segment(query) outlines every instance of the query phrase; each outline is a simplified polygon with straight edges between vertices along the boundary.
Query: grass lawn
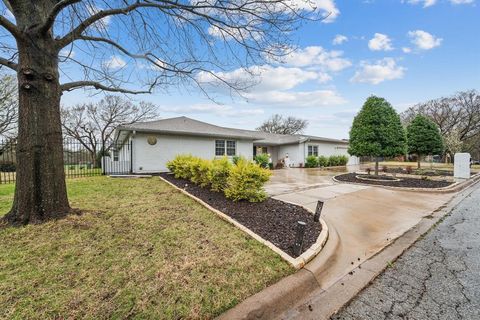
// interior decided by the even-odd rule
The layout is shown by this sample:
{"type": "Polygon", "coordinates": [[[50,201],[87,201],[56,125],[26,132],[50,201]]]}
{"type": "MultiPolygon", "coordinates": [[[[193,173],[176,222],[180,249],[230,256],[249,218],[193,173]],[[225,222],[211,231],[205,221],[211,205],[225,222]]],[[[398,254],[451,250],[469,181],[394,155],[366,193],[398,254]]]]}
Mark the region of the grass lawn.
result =
{"type": "MultiPolygon", "coordinates": [[[[187,197],[157,179],[113,179],[106,176],[67,180],[71,205],[89,211],[81,216],[71,216],[63,220],[18,228],[0,228],[0,318],[32,319],[73,318],[103,319],[108,318],[149,318],[168,319],[191,318],[212,318],[295,270],[274,253],[187,197]]],[[[0,185],[0,216],[7,212],[12,201],[13,185],[0,185]]]]}

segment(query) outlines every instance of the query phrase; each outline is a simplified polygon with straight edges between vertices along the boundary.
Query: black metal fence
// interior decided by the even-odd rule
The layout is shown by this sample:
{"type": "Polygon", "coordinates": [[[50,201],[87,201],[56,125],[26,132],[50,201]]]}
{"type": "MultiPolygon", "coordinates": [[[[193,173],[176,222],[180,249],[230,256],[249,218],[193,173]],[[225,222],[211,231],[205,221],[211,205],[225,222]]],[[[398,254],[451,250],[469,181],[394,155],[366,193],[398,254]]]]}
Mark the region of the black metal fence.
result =
{"type": "MultiPolygon", "coordinates": [[[[86,142],[68,138],[63,140],[64,167],[66,178],[72,178],[98,176],[108,174],[127,174],[132,172],[131,162],[132,154],[132,143],[128,142],[124,144],[114,143],[109,143],[104,146],[100,145],[93,146],[86,142]]],[[[17,141],[13,139],[7,140],[0,140],[0,184],[15,183],[16,171],[17,168],[16,159],[17,141]]]]}

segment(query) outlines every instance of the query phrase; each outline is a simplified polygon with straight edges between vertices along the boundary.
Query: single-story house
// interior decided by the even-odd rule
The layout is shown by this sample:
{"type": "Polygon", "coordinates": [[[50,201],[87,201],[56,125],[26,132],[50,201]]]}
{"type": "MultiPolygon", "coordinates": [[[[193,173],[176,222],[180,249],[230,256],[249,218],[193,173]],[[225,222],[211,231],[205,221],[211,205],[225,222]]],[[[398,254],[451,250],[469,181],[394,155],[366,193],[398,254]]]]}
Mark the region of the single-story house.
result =
{"type": "MultiPolygon", "coordinates": [[[[292,135],[274,134],[250,130],[246,130],[222,127],[185,117],[178,117],[168,119],[124,125],[117,127],[115,133],[115,147],[112,154],[104,164],[107,173],[122,171],[128,168],[130,173],[150,173],[167,171],[166,163],[179,154],[190,154],[207,159],[211,159],[225,155],[229,157],[240,156],[250,159],[261,153],[269,153],[274,165],[282,161],[290,167],[300,167],[304,165],[306,157],[310,155],[320,156],[341,155],[347,155],[348,141],[304,135],[292,135]]],[[[349,164],[356,164],[359,160],[355,157],[350,157],[349,164]]]]}

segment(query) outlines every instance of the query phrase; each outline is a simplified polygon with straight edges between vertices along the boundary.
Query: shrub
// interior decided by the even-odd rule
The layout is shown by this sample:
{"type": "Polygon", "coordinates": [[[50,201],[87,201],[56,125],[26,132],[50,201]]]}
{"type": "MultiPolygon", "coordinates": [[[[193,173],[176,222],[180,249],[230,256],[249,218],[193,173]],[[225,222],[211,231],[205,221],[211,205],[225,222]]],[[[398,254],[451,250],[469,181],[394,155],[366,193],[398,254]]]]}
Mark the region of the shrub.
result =
{"type": "Polygon", "coordinates": [[[312,156],[308,156],[306,159],[305,167],[308,168],[312,168],[317,167],[319,162],[318,163],[318,158],[316,156],[310,155],[312,156]]]}
{"type": "Polygon", "coordinates": [[[190,167],[194,157],[190,155],[177,155],[174,159],[168,162],[167,163],[167,168],[173,173],[174,173],[175,178],[180,179],[186,179],[190,180],[191,179],[192,173],[190,167]]]}
{"type": "Polygon", "coordinates": [[[324,167],[330,166],[329,165],[329,159],[327,157],[323,156],[319,156],[318,158],[318,162],[319,166],[324,167]]]}
{"type": "Polygon", "coordinates": [[[232,157],[232,162],[235,166],[239,160],[243,158],[240,156],[235,155],[235,156],[232,157]]]}
{"type": "Polygon", "coordinates": [[[339,160],[338,156],[330,156],[329,159],[329,166],[338,166],[339,164],[339,160]]]}
{"type": "Polygon", "coordinates": [[[345,155],[341,155],[340,157],[339,155],[339,165],[343,166],[347,165],[348,161],[349,161],[349,157],[345,155]]]}
{"type": "Polygon", "coordinates": [[[373,169],[370,168],[366,168],[366,171],[369,176],[371,174],[371,170],[373,169]]]}
{"type": "Polygon", "coordinates": [[[231,163],[226,156],[219,159],[216,159],[211,162],[211,167],[208,175],[212,190],[215,191],[220,192],[225,190],[227,186],[227,180],[229,176],[232,167],[231,163]]]}
{"type": "Polygon", "coordinates": [[[407,166],[406,169],[405,168],[407,174],[412,174],[413,170],[411,166],[407,166]]]}
{"type": "Polygon", "coordinates": [[[250,161],[243,159],[239,159],[236,165],[232,167],[230,174],[227,180],[227,187],[225,190],[225,196],[233,201],[246,200],[250,202],[259,202],[266,199],[267,195],[263,188],[264,184],[268,181],[271,174],[269,170],[263,168],[250,161]]]}
{"type": "Polygon", "coordinates": [[[385,165],[383,166],[382,167],[382,171],[385,173],[387,173],[388,169],[389,168],[385,165]]]}
{"type": "Polygon", "coordinates": [[[210,183],[209,177],[209,173],[211,169],[211,161],[199,158],[193,157],[195,158],[192,158],[190,163],[191,179],[192,182],[201,186],[204,187],[208,186],[210,183]]]}
{"type": "Polygon", "coordinates": [[[269,155],[264,153],[256,156],[254,160],[260,167],[265,168],[269,168],[269,161],[270,163],[269,155]]]}

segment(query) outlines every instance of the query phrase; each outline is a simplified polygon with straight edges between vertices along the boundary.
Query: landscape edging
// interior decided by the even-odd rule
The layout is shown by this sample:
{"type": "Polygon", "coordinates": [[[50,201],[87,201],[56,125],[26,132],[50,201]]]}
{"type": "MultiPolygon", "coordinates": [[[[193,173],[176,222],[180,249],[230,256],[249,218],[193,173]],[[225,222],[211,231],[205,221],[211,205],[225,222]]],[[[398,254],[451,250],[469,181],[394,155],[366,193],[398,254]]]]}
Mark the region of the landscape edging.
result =
{"type": "MultiPolygon", "coordinates": [[[[297,270],[303,268],[307,262],[311,261],[315,256],[319,254],[321,250],[324,246],[328,238],[328,227],[324,220],[320,219],[322,229],[315,243],[297,258],[292,257],[269,241],[263,238],[251,230],[229,216],[205,202],[199,198],[182,189],[160,176],[158,176],[161,180],[194,200],[206,208],[215,213],[221,218],[240,229],[242,231],[246,233],[256,240],[268,247],[286,261],[297,270]]],[[[314,214],[314,211],[302,206],[301,207],[314,214]]]]}

